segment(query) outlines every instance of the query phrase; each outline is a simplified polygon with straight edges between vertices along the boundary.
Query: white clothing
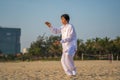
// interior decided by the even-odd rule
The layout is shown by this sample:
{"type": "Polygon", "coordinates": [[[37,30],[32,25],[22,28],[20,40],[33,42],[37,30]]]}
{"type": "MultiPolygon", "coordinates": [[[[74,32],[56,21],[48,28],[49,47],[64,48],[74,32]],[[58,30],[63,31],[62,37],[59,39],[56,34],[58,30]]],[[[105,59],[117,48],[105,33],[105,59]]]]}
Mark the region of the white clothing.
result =
{"type": "Polygon", "coordinates": [[[66,74],[70,75],[74,75],[72,74],[72,70],[75,74],[75,68],[73,58],[77,49],[77,42],[76,33],[74,28],[73,25],[69,24],[65,24],[67,25],[63,25],[58,29],[59,28],[50,27],[50,30],[54,33],[56,34],[61,33],[62,34],[62,38],[60,42],[62,43],[63,52],[62,56],[61,61],[63,68],[66,73],[66,74]]]}

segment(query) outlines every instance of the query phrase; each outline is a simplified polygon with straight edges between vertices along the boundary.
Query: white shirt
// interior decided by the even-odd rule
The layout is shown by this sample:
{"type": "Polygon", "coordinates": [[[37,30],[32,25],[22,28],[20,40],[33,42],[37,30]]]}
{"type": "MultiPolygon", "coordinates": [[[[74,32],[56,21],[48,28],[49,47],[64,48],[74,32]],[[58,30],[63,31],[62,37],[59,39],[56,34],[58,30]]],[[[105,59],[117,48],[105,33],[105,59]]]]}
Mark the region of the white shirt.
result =
{"type": "Polygon", "coordinates": [[[50,30],[54,33],[56,34],[61,33],[62,34],[62,38],[60,42],[62,43],[63,51],[64,52],[68,52],[70,54],[76,53],[75,52],[77,49],[77,42],[76,33],[74,28],[73,25],[69,24],[65,24],[67,25],[62,25],[59,29],[54,27],[50,27],[50,30]]]}

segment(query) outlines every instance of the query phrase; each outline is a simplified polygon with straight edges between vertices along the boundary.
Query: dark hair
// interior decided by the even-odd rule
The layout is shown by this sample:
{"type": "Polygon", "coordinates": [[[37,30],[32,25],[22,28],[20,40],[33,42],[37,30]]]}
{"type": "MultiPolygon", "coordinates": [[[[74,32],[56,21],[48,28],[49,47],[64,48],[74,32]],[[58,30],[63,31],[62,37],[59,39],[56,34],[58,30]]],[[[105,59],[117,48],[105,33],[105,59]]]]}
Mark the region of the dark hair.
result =
{"type": "Polygon", "coordinates": [[[70,18],[68,14],[65,14],[61,15],[61,19],[63,16],[69,24],[69,22],[70,18]]]}

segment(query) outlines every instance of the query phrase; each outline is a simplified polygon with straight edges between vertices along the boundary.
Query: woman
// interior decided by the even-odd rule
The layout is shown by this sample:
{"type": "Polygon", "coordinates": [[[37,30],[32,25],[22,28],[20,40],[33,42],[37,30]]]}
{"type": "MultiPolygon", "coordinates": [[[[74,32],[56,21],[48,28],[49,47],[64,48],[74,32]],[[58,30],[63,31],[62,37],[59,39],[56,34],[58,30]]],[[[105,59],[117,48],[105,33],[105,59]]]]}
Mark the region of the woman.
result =
{"type": "Polygon", "coordinates": [[[62,43],[62,48],[63,48],[61,61],[62,65],[63,68],[66,74],[70,76],[75,75],[76,75],[76,69],[74,63],[73,58],[77,49],[77,44],[76,33],[74,28],[73,25],[69,24],[69,22],[70,18],[68,14],[63,14],[61,17],[61,21],[63,25],[59,28],[59,29],[52,26],[50,22],[45,22],[45,24],[49,27],[52,32],[56,34],[61,33],[62,34],[62,38],[60,42],[62,43]]]}

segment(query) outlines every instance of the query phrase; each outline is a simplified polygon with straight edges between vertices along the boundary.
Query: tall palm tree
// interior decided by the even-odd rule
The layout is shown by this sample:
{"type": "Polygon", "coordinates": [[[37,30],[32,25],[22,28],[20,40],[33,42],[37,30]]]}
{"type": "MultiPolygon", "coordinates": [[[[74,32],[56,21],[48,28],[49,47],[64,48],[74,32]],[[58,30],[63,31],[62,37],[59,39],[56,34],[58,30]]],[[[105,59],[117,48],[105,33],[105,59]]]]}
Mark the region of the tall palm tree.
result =
{"type": "Polygon", "coordinates": [[[120,37],[119,36],[114,40],[114,44],[116,48],[116,51],[114,53],[115,55],[119,55],[120,57],[120,37]]]}

